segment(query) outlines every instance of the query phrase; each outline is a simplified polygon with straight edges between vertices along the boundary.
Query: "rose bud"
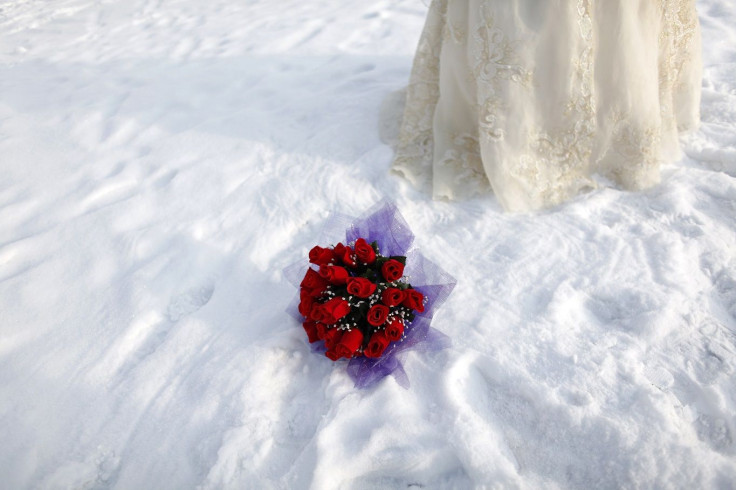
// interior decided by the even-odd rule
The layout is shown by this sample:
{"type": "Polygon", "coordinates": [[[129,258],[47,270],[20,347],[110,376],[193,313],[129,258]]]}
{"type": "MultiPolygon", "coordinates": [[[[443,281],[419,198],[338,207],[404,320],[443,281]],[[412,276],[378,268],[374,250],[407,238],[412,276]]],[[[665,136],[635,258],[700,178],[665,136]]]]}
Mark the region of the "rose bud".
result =
{"type": "Polygon", "coordinates": [[[314,298],[308,295],[304,295],[306,296],[302,296],[298,309],[299,313],[303,316],[308,318],[314,305],[314,298]]]}
{"type": "Polygon", "coordinates": [[[322,304],[316,303],[312,306],[309,317],[313,321],[322,323],[325,317],[325,313],[322,304]]]}
{"type": "Polygon", "coordinates": [[[424,311],[424,296],[418,291],[414,289],[407,289],[405,292],[405,297],[402,303],[402,305],[412,309],[420,313],[424,311]]]}
{"type": "Polygon", "coordinates": [[[307,289],[302,290],[305,291],[309,294],[308,295],[314,298],[320,298],[325,293],[327,289],[327,285],[326,285],[322,288],[317,288],[310,290],[305,290],[307,289]]]}
{"type": "Polygon", "coordinates": [[[346,266],[351,267],[351,268],[356,266],[357,264],[355,260],[355,255],[353,250],[349,247],[345,247],[345,250],[342,257],[343,262],[346,266]]]}
{"type": "Polygon", "coordinates": [[[342,261],[343,257],[345,254],[346,248],[342,243],[338,243],[333,249],[333,252],[336,260],[342,261]]]}
{"type": "Polygon", "coordinates": [[[359,329],[355,328],[345,333],[344,333],[338,344],[334,348],[336,352],[340,357],[351,358],[357,351],[362,344],[363,340],[363,334],[359,329]]]}
{"type": "Polygon", "coordinates": [[[383,264],[381,269],[383,277],[389,282],[393,282],[396,281],[402,277],[404,269],[404,264],[398,261],[393,259],[389,259],[383,264]]]}
{"type": "Polygon", "coordinates": [[[336,328],[332,328],[327,331],[324,337],[325,346],[329,349],[333,349],[337,343],[341,340],[342,332],[336,328]]]}
{"type": "Polygon", "coordinates": [[[396,341],[400,340],[403,334],[404,330],[404,325],[402,321],[396,318],[392,318],[388,323],[385,329],[386,337],[391,341],[396,341]]]}
{"type": "Polygon", "coordinates": [[[374,326],[378,326],[382,325],[385,321],[387,317],[389,312],[389,308],[384,305],[377,304],[371,307],[367,315],[367,319],[368,323],[374,326]]]}
{"type": "Polygon", "coordinates": [[[319,336],[316,322],[308,320],[303,323],[303,327],[308,336],[309,343],[317,342],[315,341],[321,340],[319,336]]]}
{"type": "Polygon", "coordinates": [[[345,316],[350,312],[350,307],[348,302],[342,298],[334,298],[327,302],[321,305],[322,320],[317,320],[327,324],[333,324],[345,316]]]}
{"type": "Polygon", "coordinates": [[[304,287],[300,288],[300,299],[302,300],[308,296],[313,298],[317,298],[323,295],[326,290],[328,285],[327,281],[317,274],[318,282],[315,277],[315,281],[311,283],[319,285],[313,289],[311,289],[304,287]]]}
{"type": "Polygon", "coordinates": [[[321,278],[326,279],[329,283],[337,285],[344,285],[348,279],[349,275],[346,269],[342,267],[338,266],[320,266],[319,274],[321,278]]]}
{"type": "Polygon", "coordinates": [[[325,352],[325,356],[329,358],[330,360],[335,361],[339,360],[341,356],[338,353],[335,349],[329,349],[325,352]]]}
{"type": "Polygon", "coordinates": [[[313,269],[309,268],[308,269],[300,285],[302,288],[311,292],[311,291],[318,289],[323,290],[328,284],[326,280],[320,276],[320,274],[313,269]]]}
{"type": "Polygon", "coordinates": [[[347,279],[347,290],[349,294],[362,298],[366,298],[370,296],[375,292],[376,288],[376,284],[369,280],[365,278],[356,277],[352,277],[347,279]]]}
{"type": "Polygon", "coordinates": [[[310,250],[309,255],[309,261],[314,264],[319,266],[328,264],[334,260],[334,253],[332,249],[315,246],[310,250]]]}
{"type": "Polygon", "coordinates": [[[381,299],[384,304],[390,307],[396,306],[400,304],[404,300],[405,296],[404,292],[399,289],[395,288],[388,288],[381,293],[381,299]]]}
{"type": "Polygon", "coordinates": [[[390,342],[383,331],[379,331],[374,333],[369,341],[368,345],[364,351],[364,356],[371,358],[377,358],[381,356],[386,348],[390,342]]]}
{"type": "Polygon", "coordinates": [[[356,242],[354,247],[354,251],[359,261],[365,264],[369,265],[375,262],[376,255],[374,250],[372,246],[363,238],[359,238],[356,242]]]}

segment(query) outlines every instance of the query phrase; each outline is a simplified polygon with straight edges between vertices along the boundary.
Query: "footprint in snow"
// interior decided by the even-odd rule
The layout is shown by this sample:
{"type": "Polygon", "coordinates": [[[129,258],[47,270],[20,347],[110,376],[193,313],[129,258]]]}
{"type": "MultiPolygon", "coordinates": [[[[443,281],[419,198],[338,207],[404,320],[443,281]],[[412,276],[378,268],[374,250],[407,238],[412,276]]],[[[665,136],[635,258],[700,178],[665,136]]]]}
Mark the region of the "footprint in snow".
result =
{"type": "Polygon", "coordinates": [[[644,375],[651,384],[663,391],[668,391],[673,385],[675,380],[672,374],[667,369],[657,366],[647,366],[644,370],[644,375]]]}
{"type": "Polygon", "coordinates": [[[197,311],[209,302],[214,292],[214,285],[208,284],[203,286],[193,288],[172,298],[167,309],[167,316],[170,321],[175,322],[185,316],[193,313],[197,311]]]}
{"type": "Polygon", "coordinates": [[[694,426],[699,439],[709,444],[714,450],[724,454],[732,454],[734,451],[734,443],[732,431],[726,418],[718,416],[712,416],[707,414],[701,413],[695,421],[694,426]]]}

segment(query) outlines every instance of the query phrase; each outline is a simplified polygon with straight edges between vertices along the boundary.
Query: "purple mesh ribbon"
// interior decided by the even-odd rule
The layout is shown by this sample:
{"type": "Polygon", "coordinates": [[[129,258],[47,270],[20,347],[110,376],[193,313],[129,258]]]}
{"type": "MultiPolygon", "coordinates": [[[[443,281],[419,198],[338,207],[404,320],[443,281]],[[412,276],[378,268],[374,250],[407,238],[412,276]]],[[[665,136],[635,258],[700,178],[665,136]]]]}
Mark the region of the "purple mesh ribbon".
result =
{"type": "MultiPolygon", "coordinates": [[[[388,375],[393,375],[400,386],[407,388],[411,385],[401,362],[402,354],[410,349],[425,352],[436,351],[449,347],[451,341],[448,337],[430,326],[432,316],[449,296],[456,283],[455,279],[411,247],[415,237],[393,201],[381,201],[363,216],[351,221],[343,215],[335,215],[328,223],[327,228],[342,224],[347,224],[346,243],[350,243],[361,237],[370,242],[378,241],[380,253],[385,256],[403,255],[407,257],[404,275],[416,290],[422,293],[427,301],[424,312],[416,314],[415,319],[405,327],[404,338],[400,341],[391,343],[380,358],[374,359],[362,356],[351,359],[346,370],[357,388],[370,388],[388,375]]],[[[288,281],[298,288],[308,266],[303,260],[286,268],[284,274],[288,281]]],[[[303,318],[298,311],[298,296],[290,305],[287,312],[301,322],[303,318]]],[[[326,349],[321,345],[313,347],[314,352],[324,353],[326,349]]]]}

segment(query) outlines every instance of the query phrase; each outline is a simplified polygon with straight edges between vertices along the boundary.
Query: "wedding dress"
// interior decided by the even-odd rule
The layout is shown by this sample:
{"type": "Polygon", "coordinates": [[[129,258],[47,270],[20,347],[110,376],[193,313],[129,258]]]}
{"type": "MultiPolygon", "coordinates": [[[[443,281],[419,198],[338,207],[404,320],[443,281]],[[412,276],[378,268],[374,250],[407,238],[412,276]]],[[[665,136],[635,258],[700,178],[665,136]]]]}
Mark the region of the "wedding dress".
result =
{"type": "Polygon", "coordinates": [[[524,211],[554,205],[602,183],[611,182],[625,189],[642,189],[658,183],[660,163],[680,158],[678,132],[695,128],[698,124],[701,80],[700,30],[694,0],[433,0],[415,56],[392,170],[414,182],[431,181],[434,197],[454,199],[492,190],[506,210],[524,211]]]}

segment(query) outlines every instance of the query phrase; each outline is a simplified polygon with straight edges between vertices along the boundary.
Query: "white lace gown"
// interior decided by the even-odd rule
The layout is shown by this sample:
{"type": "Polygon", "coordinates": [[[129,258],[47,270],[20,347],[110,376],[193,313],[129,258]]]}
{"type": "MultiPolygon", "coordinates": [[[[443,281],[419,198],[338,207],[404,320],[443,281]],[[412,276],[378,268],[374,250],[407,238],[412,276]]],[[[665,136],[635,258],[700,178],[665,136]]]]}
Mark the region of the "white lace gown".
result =
{"type": "Polygon", "coordinates": [[[395,159],[391,169],[419,185],[429,179],[435,198],[463,198],[492,190],[505,209],[519,212],[555,205],[602,182],[612,182],[625,189],[642,189],[658,183],[660,163],[680,157],[678,132],[694,128],[698,125],[702,63],[699,25],[694,0],[433,0],[414,60],[395,159]]]}

